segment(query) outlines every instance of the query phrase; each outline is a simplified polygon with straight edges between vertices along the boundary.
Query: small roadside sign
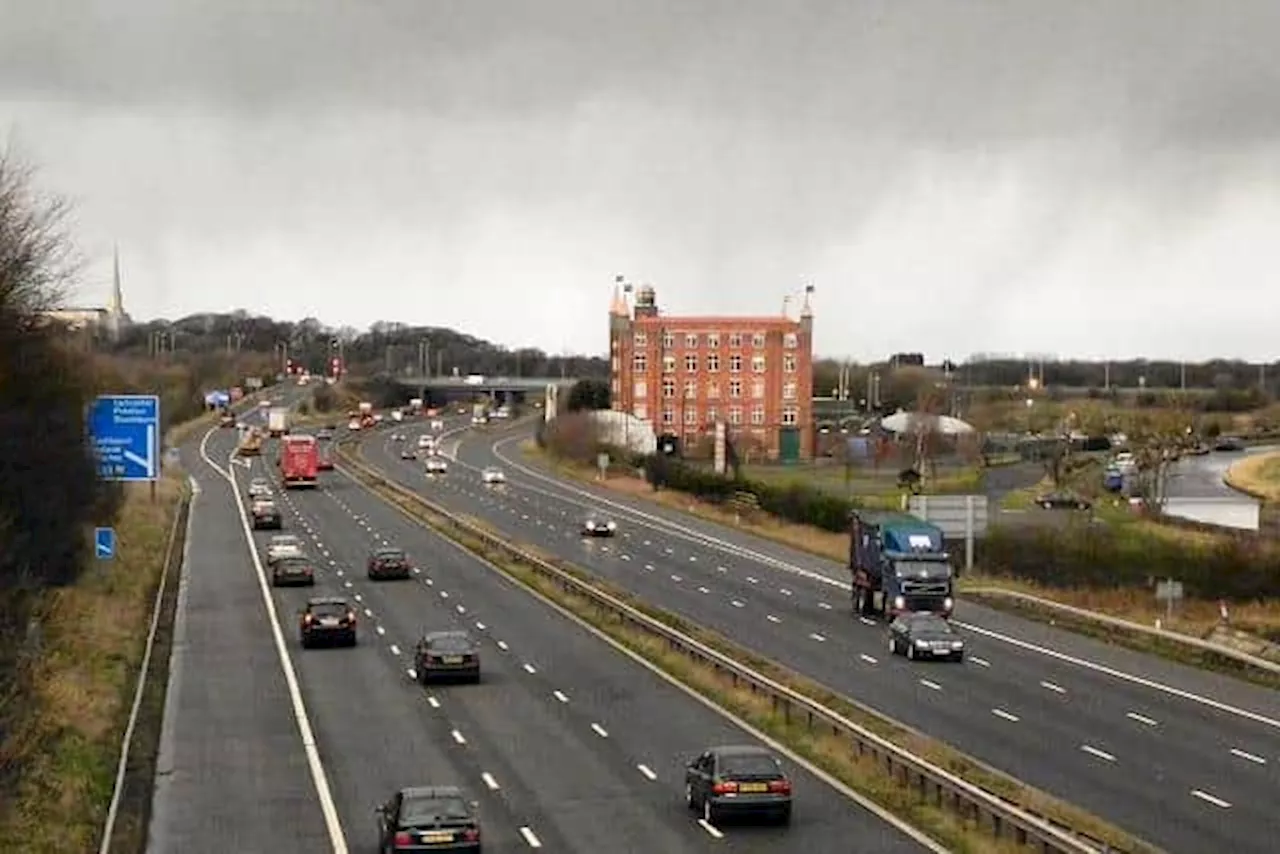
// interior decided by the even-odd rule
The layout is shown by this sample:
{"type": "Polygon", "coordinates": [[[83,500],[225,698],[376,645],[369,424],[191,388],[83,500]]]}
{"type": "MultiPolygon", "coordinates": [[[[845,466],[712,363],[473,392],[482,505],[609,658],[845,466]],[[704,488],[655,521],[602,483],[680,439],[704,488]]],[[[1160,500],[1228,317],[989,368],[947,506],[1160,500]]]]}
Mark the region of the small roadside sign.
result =
{"type": "Polygon", "coordinates": [[[113,560],[116,553],[116,533],[112,527],[97,527],[95,531],[95,555],[98,560],[113,560]]]}

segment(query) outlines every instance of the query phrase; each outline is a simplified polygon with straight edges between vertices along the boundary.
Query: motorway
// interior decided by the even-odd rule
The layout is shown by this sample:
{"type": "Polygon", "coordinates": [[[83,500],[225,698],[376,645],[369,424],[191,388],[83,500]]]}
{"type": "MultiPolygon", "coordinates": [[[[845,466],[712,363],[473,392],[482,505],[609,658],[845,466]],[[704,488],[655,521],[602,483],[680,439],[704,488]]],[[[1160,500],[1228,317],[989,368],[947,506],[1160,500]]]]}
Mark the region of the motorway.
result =
{"type": "Polygon", "coordinates": [[[1023,780],[1088,809],[1171,851],[1269,852],[1280,825],[1269,795],[1280,787],[1280,704],[1272,691],[1140,654],[963,602],[957,622],[968,635],[970,659],[960,666],[916,664],[886,654],[884,628],[849,614],[843,567],[745,534],[582,484],[561,482],[517,458],[518,431],[469,434],[448,450],[456,460],[449,475],[428,480],[418,464],[399,461],[397,443],[383,430],[364,441],[366,459],[401,482],[446,505],[482,518],[520,541],[532,543],[572,561],[656,604],[717,630],[747,646],[1023,780]],[[578,530],[587,508],[600,508],[617,520],[621,531],[614,541],[583,541],[578,530]],[[509,478],[506,487],[486,487],[479,480],[480,467],[498,464],[509,478]]]}
{"type": "Polygon", "coordinates": [[[1242,452],[1212,452],[1206,455],[1186,457],[1174,464],[1170,472],[1167,488],[1170,497],[1235,499],[1249,501],[1253,499],[1227,485],[1224,478],[1229,467],[1247,456],[1277,451],[1278,445],[1251,446],[1242,452]]]}
{"type": "Polygon", "coordinates": [[[203,445],[203,467],[192,466],[201,489],[185,576],[179,656],[167,708],[162,780],[157,788],[150,851],[373,850],[373,807],[403,785],[458,783],[479,802],[488,853],[542,849],[559,852],[847,851],[852,838],[879,852],[920,852],[931,848],[853,802],[793,758],[783,758],[796,784],[797,800],[792,827],[716,827],[697,820],[684,806],[683,764],[711,744],[757,742],[757,738],[506,580],[499,573],[406,517],[338,473],[325,475],[321,489],[277,492],[287,531],[302,536],[318,565],[315,588],[270,589],[259,577],[269,531],[246,536],[235,504],[251,477],[266,476],[273,449],[247,467],[228,464],[233,431],[214,431],[203,445]],[[481,643],[484,677],[482,684],[422,688],[413,679],[410,650],[422,631],[466,627],[481,643]],[[359,608],[361,641],[355,649],[300,650],[295,616],[310,595],[345,595],[359,608]],[[404,582],[368,582],[363,569],[370,548],[389,542],[405,549],[420,571],[404,582]],[[296,677],[297,697],[291,697],[285,665],[296,677]],[[273,646],[278,618],[282,656],[273,646]],[[235,488],[213,466],[230,471],[235,488]]]}

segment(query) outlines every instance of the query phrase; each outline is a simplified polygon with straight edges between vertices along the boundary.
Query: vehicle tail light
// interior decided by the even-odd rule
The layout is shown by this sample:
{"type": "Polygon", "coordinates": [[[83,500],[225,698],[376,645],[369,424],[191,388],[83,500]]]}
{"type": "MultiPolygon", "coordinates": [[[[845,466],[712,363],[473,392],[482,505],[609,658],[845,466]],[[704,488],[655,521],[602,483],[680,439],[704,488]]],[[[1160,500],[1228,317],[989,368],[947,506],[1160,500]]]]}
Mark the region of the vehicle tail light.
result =
{"type": "Polygon", "coordinates": [[[769,792],[777,794],[791,794],[791,783],[787,780],[776,780],[769,783],[769,792]]]}
{"type": "Polygon", "coordinates": [[[312,614],[309,613],[304,616],[303,620],[304,624],[309,625],[313,622],[314,618],[312,614]]]}
{"type": "Polygon", "coordinates": [[[729,781],[718,781],[713,786],[713,793],[719,795],[734,793],[738,792],[738,783],[729,781]]]}
{"type": "Polygon", "coordinates": [[[354,624],[356,623],[356,615],[354,611],[348,611],[346,618],[347,622],[354,624]]]}
{"type": "Polygon", "coordinates": [[[409,846],[413,844],[412,837],[410,833],[403,831],[398,831],[394,837],[394,845],[399,846],[409,846]]]}
{"type": "Polygon", "coordinates": [[[462,836],[464,841],[473,842],[480,840],[480,831],[476,828],[469,828],[463,832],[462,836]]]}

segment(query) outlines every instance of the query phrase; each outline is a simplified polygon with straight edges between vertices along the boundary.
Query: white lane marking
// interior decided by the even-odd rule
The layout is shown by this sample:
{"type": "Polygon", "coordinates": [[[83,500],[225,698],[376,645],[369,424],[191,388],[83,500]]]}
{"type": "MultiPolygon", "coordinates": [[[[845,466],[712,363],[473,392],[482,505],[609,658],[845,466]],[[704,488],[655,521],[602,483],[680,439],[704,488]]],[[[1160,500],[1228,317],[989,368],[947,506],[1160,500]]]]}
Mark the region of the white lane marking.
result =
{"type": "Polygon", "coordinates": [[[860,654],[860,659],[865,662],[873,665],[878,663],[878,659],[866,654],[860,654]]]}
{"type": "Polygon", "coordinates": [[[979,666],[988,668],[991,667],[990,662],[982,658],[974,656],[970,656],[968,660],[974,664],[979,666]]]}
{"type": "Polygon", "coordinates": [[[652,571],[654,570],[654,566],[652,564],[646,563],[643,568],[647,571],[652,571]]]}
{"type": "Polygon", "coordinates": [[[1223,809],[1231,808],[1232,804],[1209,793],[1198,789],[1194,789],[1190,792],[1192,796],[1223,809]]]}
{"type": "Polygon", "coordinates": [[[705,594],[709,594],[709,589],[705,587],[699,587],[697,588],[699,593],[705,594]]]}
{"type": "Polygon", "coordinates": [[[380,635],[385,635],[386,631],[384,627],[380,625],[375,627],[375,631],[380,635]]]}
{"type": "Polygon", "coordinates": [[[784,588],[780,588],[780,593],[785,596],[793,596],[792,592],[788,589],[784,588]]]}
{"type": "Polygon", "coordinates": [[[564,693],[559,690],[554,690],[553,695],[559,702],[568,704],[569,698],[564,693]]]}
{"type": "Polygon", "coordinates": [[[817,604],[820,609],[829,610],[833,609],[831,605],[820,600],[817,604]]]}
{"type": "Polygon", "coordinates": [[[641,774],[651,781],[657,780],[657,774],[644,764],[639,764],[637,767],[641,774]]]}
{"type": "Polygon", "coordinates": [[[632,559],[630,555],[626,554],[622,554],[621,556],[620,554],[620,559],[624,561],[629,561],[632,559]]]}
{"type": "Polygon", "coordinates": [[[1152,718],[1131,711],[1126,713],[1126,717],[1142,724],[1153,727],[1158,725],[1158,721],[1152,718]]]}
{"type": "Polygon", "coordinates": [[[921,685],[932,690],[938,691],[942,691],[942,686],[937,683],[930,680],[921,678],[919,682],[921,685]]]}
{"type": "Polygon", "coordinates": [[[745,607],[745,603],[744,603],[739,600],[732,600],[731,604],[737,608],[741,608],[745,607]]]}
{"type": "Polygon", "coordinates": [[[1115,756],[1092,746],[1085,744],[1080,747],[1081,751],[1096,757],[1105,761],[1111,762],[1115,762],[1115,756]]]}
{"type": "Polygon", "coordinates": [[[373,617],[373,613],[371,609],[367,608],[364,609],[364,614],[368,617],[372,618],[373,617]]]}
{"type": "Polygon", "coordinates": [[[809,638],[818,642],[823,642],[827,639],[824,636],[818,633],[810,633],[809,638]]]}
{"type": "Polygon", "coordinates": [[[466,745],[466,739],[459,730],[453,729],[451,732],[451,736],[456,743],[460,745],[466,745]]]}
{"type": "Polygon", "coordinates": [[[449,595],[447,591],[442,590],[440,591],[439,592],[440,598],[445,599],[449,598],[449,595]]]}
{"type": "Polygon", "coordinates": [[[300,686],[284,636],[265,571],[258,553],[240,489],[229,456],[227,469],[223,469],[212,461],[207,452],[207,442],[217,428],[206,433],[200,444],[199,453],[205,463],[218,472],[230,483],[246,543],[258,579],[260,592],[270,623],[278,659],[285,678],[293,713],[299,729],[300,736],[333,854],[348,854],[348,847],[325,768],[321,759],[300,686]]]}
{"type": "Polygon", "coordinates": [[[703,830],[716,839],[723,839],[724,835],[721,831],[702,818],[699,818],[697,823],[703,830]]]}
{"type": "Polygon", "coordinates": [[[482,622],[476,622],[475,627],[480,631],[486,631],[486,625],[482,622]]]}
{"type": "Polygon", "coordinates": [[[727,573],[727,567],[723,566],[717,566],[717,572],[723,573],[727,573]]]}
{"type": "Polygon", "coordinates": [[[682,581],[682,577],[678,575],[672,574],[670,577],[672,581],[678,583],[682,581]]]}
{"type": "Polygon", "coordinates": [[[747,581],[750,583],[754,584],[758,584],[759,582],[757,578],[751,576],[747,576],[747,581]]]}
{"type": "Polygon", "coordinates": [[[996,708],[992,710],[992,714],[996,716],[1011,722],[1019,722],[1020,718],[1000,708],[996,708]]]}
{"type": "Polygon", "coordinates": [[[406,669],[406,673],[410,679],[416,681],[417,677],[417,670],[411,667],[406,669]]]}
{"type": "Polygon", "coordinates": [[[505,651],[507,651],[509,648],[508,644],[505,641],[499,640],[495,642],[499,648],[505,651]]]}
{"type": "Polygon", "coordinates": [[[601,726],[597,723],[591,723],[591,729],[599,736],[602,738],[607,738],[608,734],[606,730],[601,726]]]}
{"type": "Polygon", "coordinates": [[[466,610],[464,606],[460,605],[456,605],[456,611],[460,614],[465,614],[466,610]]]}
{"type": "Polygon", "coordinates": [[[1039,685],[1044,688],[1055,693],[1062,694],[1066,694],[1066,689],[1053,683],[1046,681],[1040,681],[1039,685]]]}
{"type": "Polygon", "coordinates": [[[524,663],[523,667],[526,672],[530,674],[535,674],[536,670],[533,665],[528,663],[524,663]]]}
{"type": "Polygon", "coordinates": [[[781,623],[781,619],[774,615],[770,614],[765,616],[767,620],[773,623],[781,623]]]}
{"type": "Polygon", "coordinates": [[[542,844],[531,828],[524,826],[520,826],[519,831],[527,844],[532,848],[538,849],[542,848],[542,844]]]}
{"type": "Polygon", "coordinates": [[[690,562],[695,562],[697,561],[697,557],[692,555],[688,558],[690,562]]]}
{"type": "Polygon", "coordinates": [[[864,616],[860,616],[859,619],[863,624],[871,626],[876,626],[877,624],[875,620],[869,618],[864,616]]]}
{"type": "Polygon", "coordinates": [[[435,696],[428,696],[427,699],[428,704],[433,708],[438,709],[442,706],[439,701],[435,696]]]}
{"type": "Polygon", "coordinates": [[[392,654],[397,656],[401,655],[401,651],[399,647],[395,644],[391,644],[389,648],[392,654]]]}
{"type": "Polygon", "coordinates": [[[498,791],[500,787],[493,775],[488,772],[483,772],[481,776],[482,780],[490,791],[498,791]]]}
{"type": "Polygon", "coordinates": [[[1237,757],[1256,764],[1264,765],[1268,762],[1265,758],[1233,747],[1230,751],[1231,754],[1237,757]]]}

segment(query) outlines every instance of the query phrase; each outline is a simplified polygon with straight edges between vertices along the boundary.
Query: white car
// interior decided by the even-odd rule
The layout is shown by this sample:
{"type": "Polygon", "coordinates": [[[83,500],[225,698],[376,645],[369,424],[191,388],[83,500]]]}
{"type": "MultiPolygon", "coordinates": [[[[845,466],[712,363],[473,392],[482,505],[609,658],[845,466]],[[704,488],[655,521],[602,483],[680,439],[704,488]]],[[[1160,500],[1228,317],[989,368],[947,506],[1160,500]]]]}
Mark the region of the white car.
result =
{"type": "Polygon", "coordinates": [[[503,484],[506,482],[505,475],[502,470],[492,467],[487,467],[482,472],[482,481],[486,484],[503,484]]]}
{"type": "Polygon", "coordinates": [[[434,441],[433,437],[426,435],[421,435],[418,439],[418,448],[422,450],[431,450],[434,446],[434,441]]]}
{"type": "Polygon", "coordinates": [[[610,519],[608,520],[597,517],[589,517],[583,522],[582,535],[586,537],[612,537],[616,533],[617,527],[616,522],[610,519]]]}
{"type": "Polygon", "coordinates": [[[359,431],[361,428],[361,424],[360,420],[356,419],[352,419],[347,425],[349,431],[359,431]]]}
{"type": "Polygon", "coordinates": [[[442,431],[444,428],[444,421],[441,419],[434,419],[431,423],[431,429],[435,431],[442,431]]]}
{"type": "Polygon", "coordinates": [[[250,498],[268,498],[272,496],[272,490],[268,481],[259,478],[251,481],[248,487],[248,494],[250,498]]]}
{"type": "Polygon", "coordinates": [[[267,545],[267,563],[271,564],[286,557],[303,557],[302,542],[299,537],[289,534],[273,536],[267,545]]]}
{"type": "Polygon", "coordinates": [[[426,473],[431,474],[443,474],[447,473],[448,467],[446,460],[440,457],[433,456],[427,459],[425,466],[426,473]]]}

